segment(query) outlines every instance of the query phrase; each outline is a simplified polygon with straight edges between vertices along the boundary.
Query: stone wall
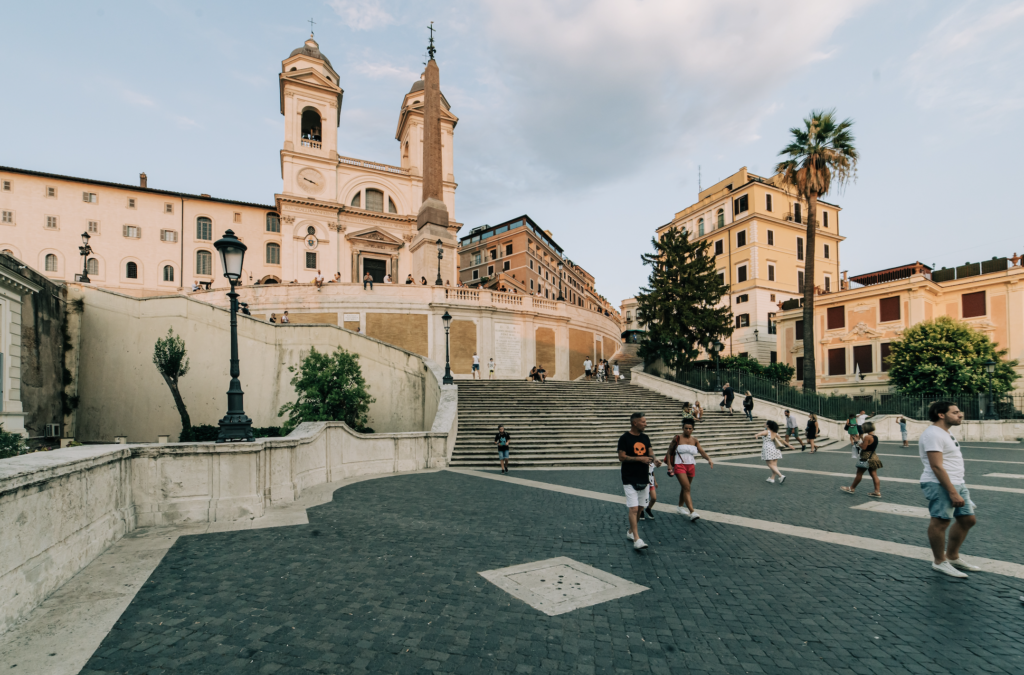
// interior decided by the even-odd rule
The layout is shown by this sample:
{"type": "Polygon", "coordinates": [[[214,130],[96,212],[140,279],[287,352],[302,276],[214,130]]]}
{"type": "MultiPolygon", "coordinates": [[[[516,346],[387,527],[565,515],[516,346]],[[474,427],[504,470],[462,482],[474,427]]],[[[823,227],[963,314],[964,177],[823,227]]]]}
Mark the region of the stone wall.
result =
{"type": "MultiPolygon", "coordinates": [[[[450,327],[451,357],[451,370],[453,374],[472,374],[473,355],[477,352],[477,329],[476,322],[469,320],[453,320],[450,327]]],[[[481,360],[482,373],[486,366],[486,362],[481,360]]]]}
{"type": "Polygon", "coordinates": [[[558,375],[557,367],[555,334],[554,330],[550,328],[538,328],[536,331],[536,360],[538,364],[543,365],[546,372],[546,377],[554,378],[558,375]]]}
{"type": "Polygon", "coordinates": [[[366,316],[366,336],[375,338],[404,350],[423,356],[428,356],[427,314],[374,313],[368,312],[366,316]]]}
{"type": "Polygon", "coordinates": [[[594,336],[593,332],[578,330],[569,328],[569,379],[574,380],[585,374],[583,363],[586,357],[590,357],[593,362],[594,358],[594,336]]]}

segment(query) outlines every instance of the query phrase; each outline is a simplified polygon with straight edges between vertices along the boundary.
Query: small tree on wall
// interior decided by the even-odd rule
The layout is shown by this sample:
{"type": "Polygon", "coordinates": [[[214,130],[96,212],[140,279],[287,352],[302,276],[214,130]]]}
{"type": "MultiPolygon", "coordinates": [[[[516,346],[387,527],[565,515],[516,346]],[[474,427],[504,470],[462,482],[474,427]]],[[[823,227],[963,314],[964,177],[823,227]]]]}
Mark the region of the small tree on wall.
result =
{"type": "Polygon", "coordinates": [[[703,349],[717,339],[725,338],[733,332],[732,316],[728,307],[719,305],[727,289],[720,280],[708,241],[690,241],[688,232],[672,229],[652,241],[655,252],[642,255],[643,264],[653,267],[646,286],[637,296],[637,321],[646,327],[638,353],[645,360],[661,359],[666,365],[676,370],[697,358],[703,349]]]}
{"type": "Polygon", "coordinates": [[[991,360],[997,363],[992,379],[993,394],[1003,394],[1012,390],[1014,381],[1020,376],[1013,369],[1019,362],[1005,359],[1007,349],[998,350],[988,336],[974,329],[967,323],[944,316],[931,321],[921,322],[904,331],[901,339],[890,343],[890,354],[888,358],[890,382],[903,393],[928,395],[935,394],[968,394],[988,392],[989,380],[984,363],[991,360]]]}
{"type": "Polygon", "coordinates": [[[358,363],[358,356],[338,347],[333,354],[320,353],[314,347],[299,366],[288,367],[290,372],[297,373],[290,382],[296,389],[297,401],[284,404],[279,411],[279,417],[287,414],[288,418],[282,426],[282,434],[286,435],[302,422],[321,421],[343,421],[356,431],[367,431],[369,405],[376,401],[367,391],[367,386],[358,363]]]}
{"type": "Polygon", "coordinates": [[[178,442],[187,442],[192,440],[190,417],[179,390],[179,380],[189,372],[189,361],[183,338],[174,334],[173,329],[169,328],[167,336],[156,341],[154,351],[153,361],[170,390],[181,419],[182,427],[178,442]]]}

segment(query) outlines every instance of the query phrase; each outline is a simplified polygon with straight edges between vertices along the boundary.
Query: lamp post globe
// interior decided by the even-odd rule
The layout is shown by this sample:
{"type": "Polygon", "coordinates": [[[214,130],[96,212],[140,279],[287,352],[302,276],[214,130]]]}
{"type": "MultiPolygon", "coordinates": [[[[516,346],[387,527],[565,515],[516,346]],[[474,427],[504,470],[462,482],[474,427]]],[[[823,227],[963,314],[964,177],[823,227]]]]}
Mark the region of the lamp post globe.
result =
{"type": "Polygon", "coordinates": [[[450,328],[452,317],[447,310],[446,310],[442,317],[443,324],[446,336],[446,355],[445,372],[442,380],[442,384],[454,384],[454,380],[450,368],[450,347],[449,342],[450,328]]]}
{"type": "Polygon", "coordinates": [[[88,276],[88,257],[92,252],[89,242],[91,237],[86,230],[81,236],[83,244],[80,248],[80,254],[83,258],[83,271],[80,277],[80,281],[83,283],[90,283],[90,280],[88,276]]]}
{"type": "Polygon", "coordinates": [[[443,282],[441,274],[441,261],[443,258],[444,253],[443,244],[442,240],[439,238],[436,243],[438,252],[438,270],[435,285],[442,286],[443,282]]]}
{"type": "Polygon", "coordinates": [[[997,363],[989,358],[984,364],[985,370],[988,375],[988,401],[986,417],[993,420],[998,418],[993,396],[993,376],[996,369],[997,363]]]}
{"type": "Polygon", "coordinates": [[[219,423],[220,429],[217,442],[240,441],[253,441],[252,421],[245,413],[243,407],[243,394],[238,377],[240,373],[238,354],[237,327],[238,295],[235,291],[235,287],[242,274],[245,253],[247,248],[234,234],[232,230],[227,230],[222,238],[213,245],[220,255],[224,276],[228,279],[230,286],[230,340],[231,344],[230,373],[231,377],[228,393],[228,411],[219,423]]]}

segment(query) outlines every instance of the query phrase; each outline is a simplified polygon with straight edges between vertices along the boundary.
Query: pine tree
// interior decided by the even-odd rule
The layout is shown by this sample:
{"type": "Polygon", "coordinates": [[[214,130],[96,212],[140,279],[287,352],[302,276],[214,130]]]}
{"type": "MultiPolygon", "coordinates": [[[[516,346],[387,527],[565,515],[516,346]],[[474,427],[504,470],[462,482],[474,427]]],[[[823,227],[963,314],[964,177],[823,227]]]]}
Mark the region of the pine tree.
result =
{"type": "Polygon", "coordinates": [[[731,309],[719,305],[726,290],[718,274],[708,241],[690,241],[688,232],[672,229],[653,241],[654,253],[642,255],[643,264],[653,267],[646,286],[636,297],[638,303],[637,318],[647,329],[638,353],[646,360],[660,359],[674,371],[695,360],[708,345],[731,334],[733,329],[731,309]]]}

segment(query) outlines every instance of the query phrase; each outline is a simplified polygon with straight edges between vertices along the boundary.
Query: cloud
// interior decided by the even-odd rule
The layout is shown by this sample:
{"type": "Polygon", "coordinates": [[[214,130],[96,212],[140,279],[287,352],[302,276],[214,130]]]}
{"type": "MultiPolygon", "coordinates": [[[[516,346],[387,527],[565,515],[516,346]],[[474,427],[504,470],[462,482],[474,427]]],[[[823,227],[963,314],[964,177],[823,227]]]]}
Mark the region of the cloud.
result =
{"type": "Polygon", "coordinates": [[[420,74],[408,68],[394,65],[389,63],[381,62],[374,63],[372,62],[365,61],[351,65],[351,69],[357,73],[373,79],[391,78],[396,79],[405,83],[412,83],[419,79],[420,74]]]}
{"type": "Polygon", "coordinates": [[[382,7],[380,0],[331,0],[329,4],[345,25],[355,30],[366,31],[396,23],[394,17],[382,7]]]}
{"type": "Polygon", "coordinates": [[[120,87],[120,96],[126,101],[131,104],[143,107],[150,107],[154,108],[158,105],[151,98],[141,93],[132,90],[125,87],[120,87]]]}
{"type": "Polygon", "coordinates": [[[979,118],[999,117],[1024,109],[1024,86],[1019,73],[1019,65],[1024,59],[1024,1],[991,6],[981,12],[971,3],[946,17],[929,33],[915,53],[909,59],[903,75],[917,104],[926,109],[952,108],[979,118]]]}

